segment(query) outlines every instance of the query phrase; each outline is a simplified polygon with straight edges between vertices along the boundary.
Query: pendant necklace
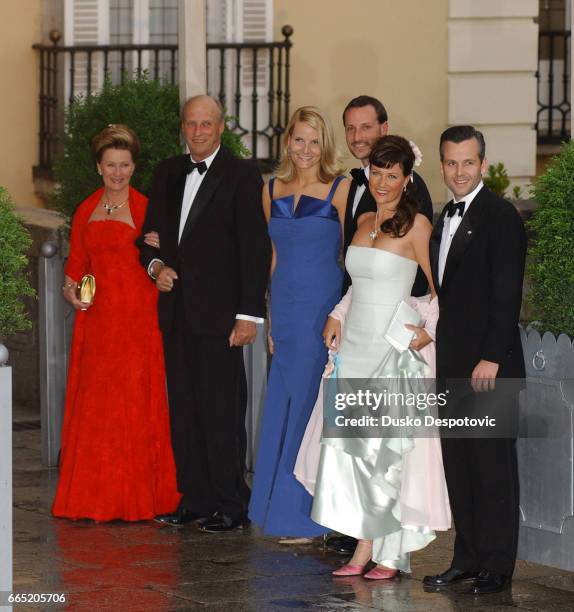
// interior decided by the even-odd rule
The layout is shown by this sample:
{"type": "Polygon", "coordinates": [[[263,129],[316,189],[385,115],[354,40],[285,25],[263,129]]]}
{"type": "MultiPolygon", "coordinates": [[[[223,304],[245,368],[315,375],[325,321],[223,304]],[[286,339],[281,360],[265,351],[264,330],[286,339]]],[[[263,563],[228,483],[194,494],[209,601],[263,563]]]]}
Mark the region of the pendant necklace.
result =
{"type": "Polygon", "coordinates": [[[378,209],[377,209],[375,218],[375,222],[373,230],[369,233],[369,236],[372,241],[376,240],[380,231],[380,227],[378,221],[378,209]]]}
{"type": "Polygon", "coordinates": [[[128,201],[129,198],[120,203],[112,205],[109,201],[105,202],[102,200],[103,207],[106,211],[108,216],[114,211],[119,209],[123,207],[128,201]]]}

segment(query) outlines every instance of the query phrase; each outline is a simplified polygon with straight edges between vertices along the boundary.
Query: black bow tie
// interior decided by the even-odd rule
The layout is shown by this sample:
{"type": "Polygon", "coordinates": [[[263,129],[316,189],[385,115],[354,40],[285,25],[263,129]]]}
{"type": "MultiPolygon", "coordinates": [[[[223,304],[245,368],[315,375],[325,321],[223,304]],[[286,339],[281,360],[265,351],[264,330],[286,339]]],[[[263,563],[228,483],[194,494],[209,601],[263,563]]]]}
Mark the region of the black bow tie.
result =
{"type": "Polygon", "coordinates": [[[186,174],[190,174],[193,170],[197,169],[197,170],[200,175],[207,171],[207,164],[203,161],[196,163],[191,160],[191,157],[187,157],[186,174]]]}
{"type": "Polygon", "coordinates": [[[367,186],[368,184],[368,180],[362,168],[355,168],[350,171],[350,173],[353,179],[360,186],[364,185],[367,186]]]}
{"type": "Polygon", "coordinates": [[[465,207],[465,202],[463,201],[456,203],[453,201],[447,205],[447,217],[453,217],[456,213],[458,211],[459,216],[462,217],[464,213],[465,207]]]}

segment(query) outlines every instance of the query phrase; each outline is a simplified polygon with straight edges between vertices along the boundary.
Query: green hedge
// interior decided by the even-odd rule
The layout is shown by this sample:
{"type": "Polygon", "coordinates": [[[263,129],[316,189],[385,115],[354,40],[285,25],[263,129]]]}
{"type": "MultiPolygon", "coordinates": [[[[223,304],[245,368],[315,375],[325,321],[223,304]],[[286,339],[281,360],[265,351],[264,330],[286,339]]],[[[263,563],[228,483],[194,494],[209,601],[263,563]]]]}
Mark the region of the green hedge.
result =
{"type": "Polygon", "coordinates": [[[533,236],[532,245],[529,250],[527,272],[531,286],[527,299],[541,330],[567,334],[574,337],[574,142],[564,143],[559,155],[555,156],[546,171],[535,181],[533,195],[538,207],[527,225],[533,236]]]}
{"type": "MultiPolygon", "coordinates": [[[[141,154],[132,181],[132,186],[145,193],[149,191],[155,167],[160,160],[179,154],[183,151],[180,135],[180,107],[178,87],[153,80],[146,73],[127,80],[124,85],[113,85],[107,80],[101,91],[89,97],[78,97],[66,113],[65,133],[62,137],[63,153],[54,163],[54,174],[58,187],[50,204],[69,219],[80,202],[101,185],[101,179],[96,171],[96,166],[91,151],[91,139],[109,124],[118,123],[126,124],[135,131],[141,142],[141,154]]],[[[249,153],[238,136],[226,128],[222,140],[236,155],[244,157],[249,153]]]]}
{"type": "Polygon", "coordinates": [[[34,290],[30,286],[26,269],[28,262],[26,254],[32,242],[29,232],[13,212],[13,203],[6,189],[0,186],[0,340],[4,340],[13,333],[29,329],[31,325],[28,314],[22,298],[35,295],[34,290]]]}

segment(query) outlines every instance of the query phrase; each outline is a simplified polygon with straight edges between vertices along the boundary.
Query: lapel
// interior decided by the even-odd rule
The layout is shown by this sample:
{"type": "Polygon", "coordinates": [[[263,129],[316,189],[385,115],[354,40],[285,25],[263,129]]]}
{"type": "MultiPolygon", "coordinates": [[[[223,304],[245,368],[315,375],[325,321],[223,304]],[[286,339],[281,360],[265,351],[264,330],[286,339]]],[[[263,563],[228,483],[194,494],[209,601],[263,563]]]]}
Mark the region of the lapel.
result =
{"type": "Polygon", "coordinates": [[[444,270],[442,288],[446,286],[460,263],[467,249],[474,239],[477,228],[483,216],[484,210],[486,205],[485,200],[488,199],[488,191],[486,187],[483,187],[476,196],[472,202],[467,212],[464,216],[452,240],[450,248],[447,257],[444,270]]]}
{"type": "Polygon", "coordinates": [[[219,151],[207,171],[193,202],[184,227],[179,244],[183,244],[184,240],[189,236],[212,197],[216,189],[223,177],[226,164],[229,154],[222,145],[219,151]]]}
{"type": "Polygon", "coordinates": [[[448,206],[448,202],[443,210],[432,231],[429,246],[429,250],[432,275],[435,288],[438,293],[440,291],[438,267],[439,261],[439,255],[440,247],[444,225],[444,220],[448,206]]]}
{"type": "Polygon", "coordinates": [[[356,191],[358,185],[356,181],[352,178],[348,196],[346,209],[345,214],[345,233],[346,239],[348,238],[350,243],[351,236],[353,229],[353,203],[356,191]]]}
{"type": "Polygon", "coordinates": [[[171,179],[168,183],[168,192],[167,196],[168,206],[168,220],[167,227],[170,234],[170,238],[176,246],[178,242],[179,226],[185,185],[187,176],[185,162],[187,155],[182,155],[178,164],[174,171],[171,179]]]}
{"type": "Polygon", "coordinates": [[[354,217],[356,228],[356,221],[360,215],[366,212],[375,212],[377,209],[376,203],[367,185],[358,203],[356,211],[354,217]]]}

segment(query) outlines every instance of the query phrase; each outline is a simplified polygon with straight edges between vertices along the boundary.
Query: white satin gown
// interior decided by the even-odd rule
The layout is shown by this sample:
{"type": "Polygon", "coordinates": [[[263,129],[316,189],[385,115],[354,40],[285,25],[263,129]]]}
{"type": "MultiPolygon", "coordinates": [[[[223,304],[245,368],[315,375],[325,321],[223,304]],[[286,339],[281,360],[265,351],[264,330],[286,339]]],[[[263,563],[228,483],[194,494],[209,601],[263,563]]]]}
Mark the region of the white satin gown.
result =
{"type": "MultiPolygon", "coordinates": [[[[436,537],[435,530],[447,530],[450,526],[451,518],[443,467],[439,437],[411,438],[322,438],[323,410],[321,390],[302,442],[294,474],[314,496],[311,516],[314,521],[331,529],[357,538],[373,540],[373,561],[406,572],[410,571],[410,552],[424,548],[436,537]]],[[[384,337],[390,319],[401,300],[408,300],[417,269],[417,262],[385,250],[351,245],[347,251],[346,266],[352,278],[352,295],[350,307],[344,323],[337,372],[337,378],[390,378],[397,380],[405,378],[404,366],[405,356],[390,346],[384,337]]],[[[434,375],[434,363],[418,375],[427,378],[434,375]]],[[[428,350],[424,356],[429,361],[428,350]]]]}

